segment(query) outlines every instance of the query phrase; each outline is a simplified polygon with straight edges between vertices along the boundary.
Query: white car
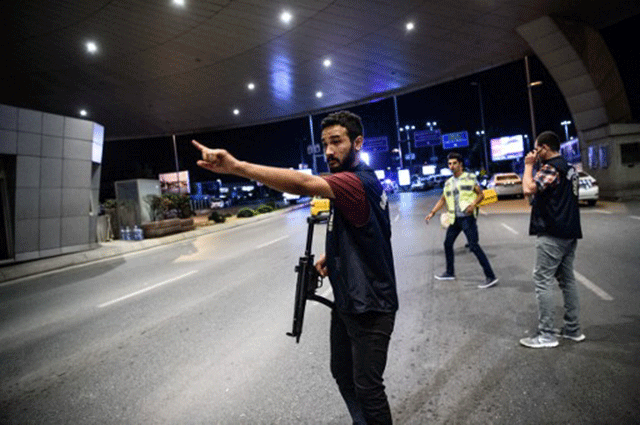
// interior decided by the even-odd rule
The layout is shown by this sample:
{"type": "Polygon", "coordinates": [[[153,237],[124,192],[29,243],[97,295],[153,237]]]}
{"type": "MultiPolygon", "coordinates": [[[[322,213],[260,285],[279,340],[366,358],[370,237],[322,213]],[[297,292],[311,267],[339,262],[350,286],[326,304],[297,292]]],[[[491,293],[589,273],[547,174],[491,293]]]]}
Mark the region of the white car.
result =
{"type": "Polygon", "coordinates": [[[514,196],[521,197],[523,196],[522,181],[519,175],[510,172],[508,173],[497,173],[493,175],[487,184],[487,188],[495,190],[498,197],[503,196],[514,196]]]}
{"type": "Polygon", "coordinates": [[[211,198],[210,201],[210,209],[217,209],[224,208],[230,205],[230,202],[224,199],[216,198],[211,198]]]}
{"type": "Polygon", "coordinates": [[[283,193],[283,198],[286,203],[292,205],[292,204],[296,204],[301,197],[300,195],[296,194],[292,194],[284,192],[283,193]]]}
{"type": "Polygon", "coordinates": [[[579,194],[578,192],[579,201],[585,201],[591,206],[595,205],[598,199],[599,195],[599,188],[595,179],[591,176],[583,171],[578,171],[579,179],[579,194]]]}

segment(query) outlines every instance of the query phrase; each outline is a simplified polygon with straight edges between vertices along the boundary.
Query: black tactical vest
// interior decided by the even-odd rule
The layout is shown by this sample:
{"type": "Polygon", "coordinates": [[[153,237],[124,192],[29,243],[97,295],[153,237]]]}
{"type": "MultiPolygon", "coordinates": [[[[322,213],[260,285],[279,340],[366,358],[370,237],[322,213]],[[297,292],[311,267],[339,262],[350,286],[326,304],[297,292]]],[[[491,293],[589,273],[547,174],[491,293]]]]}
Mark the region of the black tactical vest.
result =
{"type": "Polygon", "coordinates": [[[350,170],[359,178],[365,189],[366,200],[369,204],[370,214],[368,222],[361,227],[354,226],[332,202],[329,220],[327,224],[326,253],[329,277],[333,290],[336,309],[342,312],[355,314],[369,311],[386,312],[395,312],[398,308],[395,273],[391,243],[391,230],[387,197],[373,170],[363,164],[358,164],[350,170]]]}

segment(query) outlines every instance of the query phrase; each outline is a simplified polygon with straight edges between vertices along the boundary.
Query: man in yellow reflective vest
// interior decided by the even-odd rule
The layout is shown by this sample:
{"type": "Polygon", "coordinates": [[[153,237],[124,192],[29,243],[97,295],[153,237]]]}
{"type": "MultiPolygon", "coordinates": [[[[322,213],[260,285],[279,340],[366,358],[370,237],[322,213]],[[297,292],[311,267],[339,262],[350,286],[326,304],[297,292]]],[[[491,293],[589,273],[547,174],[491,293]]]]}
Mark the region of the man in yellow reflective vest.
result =
{"type": "Polygon", "coordinates": [[[464,232],[468,242],[470,251],[474,253],[482,267],[485,277],[485,281],[477,287],[484,289],[496,285],[498,281],[484,252],[478,243],[478,233],[476,219],[478,211],[478,206],[483,199],[483,192],[477,182],[475,175],[464,171],[462,157],[459,153],[452,152],[447,156],[449,169],[454,173],[444,184],[443,194],[431,211],[425,218],[427,224],[439,209],[446,205],[449,221],[444,245],[446,260],[446,271],[439,275],[434,275],[437,280],[455,280],[454,265],[454,254],[453,245],[460,232],[464,232]]]}

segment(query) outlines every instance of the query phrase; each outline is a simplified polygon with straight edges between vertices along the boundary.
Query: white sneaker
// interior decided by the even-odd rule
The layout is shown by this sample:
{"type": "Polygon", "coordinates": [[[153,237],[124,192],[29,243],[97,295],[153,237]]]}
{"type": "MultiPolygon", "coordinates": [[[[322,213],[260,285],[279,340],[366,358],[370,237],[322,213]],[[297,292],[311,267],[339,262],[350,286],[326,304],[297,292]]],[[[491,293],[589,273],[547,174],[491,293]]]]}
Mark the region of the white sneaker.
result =
{"type": "Polygon", "coordinates": [[[555,347],[559,345],[558,341],[556,337],[552,335],[548,335],[538,334],[537,336],[524,338],[519,341],[521,345],[531,348],[551,348],[555,347]]]}

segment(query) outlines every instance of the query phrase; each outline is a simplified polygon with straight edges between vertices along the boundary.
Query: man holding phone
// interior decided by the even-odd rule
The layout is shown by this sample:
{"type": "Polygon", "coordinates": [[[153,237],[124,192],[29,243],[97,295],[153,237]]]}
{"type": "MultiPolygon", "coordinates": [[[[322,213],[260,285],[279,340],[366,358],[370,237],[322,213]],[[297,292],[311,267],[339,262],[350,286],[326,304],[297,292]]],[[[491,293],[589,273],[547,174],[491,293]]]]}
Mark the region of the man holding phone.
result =
{"type": "Polygon", "coordinates": [[[534,150],[526,155],[523,179],[523,194],[532,197],[532,204],[529,233],[536,236],[536,255],[533,276],[538,307],[538,327],[536,335],[521,339],[519,344],[531,348],[549,348],[558,346],[558,336],[578,342],[586,339],[581,330],[579,320],[579,303],[577,287],[573,269],[573,264],[577,242],[582,236],[578,203],[578,189],[579,181],[577,171],[560,155],[560,141],[557,135],[549,130],[537,136],[534,150]],[[554,310],[553,290],[556,278],[563,293],[564,303],[564,327],[557,332],[554,328],[554,310]],[[534,175],[534,164],[541,163],[539,170],[534,175]]]}

